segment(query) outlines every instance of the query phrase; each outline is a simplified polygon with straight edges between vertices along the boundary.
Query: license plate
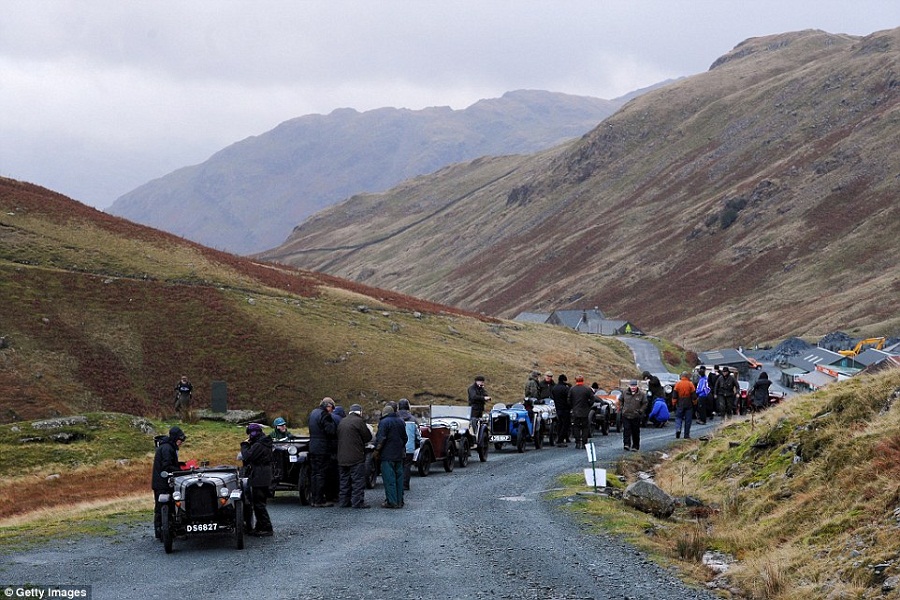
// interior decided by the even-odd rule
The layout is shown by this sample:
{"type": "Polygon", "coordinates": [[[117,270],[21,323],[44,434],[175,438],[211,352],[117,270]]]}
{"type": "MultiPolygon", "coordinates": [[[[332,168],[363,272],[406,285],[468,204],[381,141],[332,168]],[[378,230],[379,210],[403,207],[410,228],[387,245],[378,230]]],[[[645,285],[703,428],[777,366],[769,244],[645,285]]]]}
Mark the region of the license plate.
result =
{"type": "Polygon", "coordinates": [[[492,435],[490,438],[490,442],[506,442],[511,441],[511,436],[509,435],[492,435]]]}
{"type": "Polygon", "coordinates": [[[297,462],[299,457],[296,455],[289,455],[289,462],[293,463],[297,462]]]}
{"type": "Polygon", "coordinates": [[[190,524],[186,526],[186,531],[189,533],[213,532],[218,530],[218,523],[200,523],[198,524],[190,524]]]}

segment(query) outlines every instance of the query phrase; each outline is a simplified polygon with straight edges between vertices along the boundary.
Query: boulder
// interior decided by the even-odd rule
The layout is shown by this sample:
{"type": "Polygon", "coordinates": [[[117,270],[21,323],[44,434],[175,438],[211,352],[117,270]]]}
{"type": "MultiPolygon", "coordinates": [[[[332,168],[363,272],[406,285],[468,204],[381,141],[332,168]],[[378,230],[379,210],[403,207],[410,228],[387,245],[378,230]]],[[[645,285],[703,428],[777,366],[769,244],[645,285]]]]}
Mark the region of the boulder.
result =
{"type": "Polygon", "coordinates": [[[626,504],[643,512],[651,514],[659,518],[669,518],[675,510],[675,499],[650,480],[639,480],[628,486],[623,495],[623,499],[626,504]]]}

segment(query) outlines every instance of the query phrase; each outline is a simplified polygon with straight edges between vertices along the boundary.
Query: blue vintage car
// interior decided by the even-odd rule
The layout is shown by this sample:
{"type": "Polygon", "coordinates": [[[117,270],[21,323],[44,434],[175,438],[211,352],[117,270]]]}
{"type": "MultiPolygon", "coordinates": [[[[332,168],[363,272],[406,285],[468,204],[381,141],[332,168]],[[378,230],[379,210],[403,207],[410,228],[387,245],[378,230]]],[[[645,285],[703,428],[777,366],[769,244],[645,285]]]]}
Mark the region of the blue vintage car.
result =
{"type": "Polygon", "coordinates": [[[489,441],[494,443],[495,449],[500,450],[507,443],[514,445],[519,452],[524,452],[527,441],[533,442],[535,449],[540,449],[542,445],[542,435],[535,435],[535,432],[542,432],[542,411],[530,411],[521,403],[517,403],[508,408],[502,403],[497,403],[491,408],[489,421],[490,433],[489,441]]]}

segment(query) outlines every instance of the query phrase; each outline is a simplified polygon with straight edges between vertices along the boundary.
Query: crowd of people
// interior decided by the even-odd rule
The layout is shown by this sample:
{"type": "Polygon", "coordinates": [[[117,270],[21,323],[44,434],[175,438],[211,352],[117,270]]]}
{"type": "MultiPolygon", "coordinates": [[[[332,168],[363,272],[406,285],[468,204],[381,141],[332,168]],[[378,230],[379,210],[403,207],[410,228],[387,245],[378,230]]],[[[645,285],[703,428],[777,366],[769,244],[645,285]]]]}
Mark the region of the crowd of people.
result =
{"type": "MultiPolygon", "coordinates": [[[[325,397],[308,416],[310,480],[310,505],[315,508],[334,507],[364,509],[372,507],[366,500],[366,446],[374,440],[374,460],[378,463],[384,486],[383,508],[400,509],[405,507],[404,492],[409,491],[414,454],[422,440],[419,425],[406,398],[384,404],[376,431],[364,419],[362,406],[353,403],[347,413],[329,397],[325,397]]],[[[643,386],[635,379],[630,380],[620,396],[616,410],[620,414],[624,451],[640,451],[642,426],[663,427],[668,424],[674,411],[675,438],[691,439],[691,424],[695,418],[703,424],[717,416],[727,419],[738,413],[741,391],[734,372],[727,367],[716,366],[708,372],[702,365],[693,374],[682,372],[678,381],[668,393],[657,377],[646,371],[642,374],[643,386]]],[[[549,444],[565,448],[574,440],[576,450],[584,448],[591,436],[590,413],[600,398],[599,384],[586,385],[583,375],[577,375],[572,385],[564,373],[554,380],[553,371],[531,371],[524,386],[523,404],[529,411],[551,399],[556,409],[558,426],[549,444]]],[[[245,511],[245,532],[258,536],[272,536],[273,529],[267,508],[273,477],[273,442],[292,438],[285,419],[279,416],[272,423],[272,431],[266,436],[260,423],[249,423],[238,455],[250,488],[246,501],[251,510],[245,511]]],[[[187,437],[180,427],[174,425],[159,442],[154,460],[151,484],[155,500],[154,521],[156,537],[160,539],[160,495],[168,493],[168,481],[159,474],[178,470],[185,464],[179,461],[178,452],[187,437]]],[[[471,418],[481,418],[491,397],[485,387],[485,376],[477,375],[467,391],[471,418]]],[[[768,405],[770,380],[763,371],[748,393],[750,406],[759,409],[768,405]]],[[[185,375],[176,383],[176,408],[181,412],[189,410],[192,387],[185,375]]]]}

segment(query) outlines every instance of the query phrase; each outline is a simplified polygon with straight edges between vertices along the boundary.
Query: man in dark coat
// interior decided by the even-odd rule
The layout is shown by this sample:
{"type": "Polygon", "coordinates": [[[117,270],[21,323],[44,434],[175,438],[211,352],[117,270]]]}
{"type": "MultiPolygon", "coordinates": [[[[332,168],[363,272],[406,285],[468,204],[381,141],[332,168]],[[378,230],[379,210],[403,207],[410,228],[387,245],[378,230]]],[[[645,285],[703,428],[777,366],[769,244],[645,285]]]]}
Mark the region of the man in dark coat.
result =
{"type": "Polygon", "coordinates": [[[772,382],[770,381],[767,373],[763,371],[753,386],[752,390],[750,392],[751,401],[753,410],[761,410],[767,408],[770,400],[769,395],[769,389],[772,382]]]}
{"type": "Polygon", "coordinates": [[[730,371],[728,367],[723,366],[720,377],[716,380],[715,387],[713,388],[717,401],[717,412],[725,416],[723,418],[729,418],[735,414],[736,404],[736,400],[740,395],[740,388],[736,378],[730,371]]]}
{"type": "Polygon", "coordinates": [[[471,418],[479,418],[483,415],[486,401],[490,401],[491,397],[487,395],[484,386],[485,379],[483,375],[478,375],[468,389],[468,403],[471,408],[471,418]]]}
{"type": "Polygon", "coordinates": [[[646,395],[639,387],[637,380],[630,380],[628,387],[624,392],[620,400],[622,416],[624,451],[638,451],[640,447],[640,425],[648,403],[646,395]]]}
{"type": "Polygon", "coordinates": [[[365,508],[371,507],[365,501],[366,457],[365,449],[366,445],[372,438],[372,434],[362,416],[362,408],[358,403],[350,406],[350,412],[339,423],[337,429],[337,460],[340,471],[339,507],[365,508]]]}
{"type": "Polygon", "coordinates": [[[566,447],[569,441],[571,426],[571,405],[568,399],[569,386],[566,374],[559,374],[558,383],[551,388],[551,398],[554,402],[556,409],[559,422],[559,428],[557,442],[557,446],[566,447]]]}
{"type": "Polygon", "coordinates": [[[400,508],[404,507],[403,472],[403,462],[406,452],[407,435],[405,423],[396,413],[393,407],[389,404],[383,408],[376,436],[376,447],[380,449],[381,471],[386,498],[381,507],[388,508],[400,508]]]}
{"type": "Polygon", "coordinates": [[[644,415],[643,414],[641,425],[646,425],[649,414],[653,406],[655,398],[662,398],[667,401],[665,390],[657,376],[653,375],[648,371],[644,371],[641,378],[648,382],[647,383],[648,390],[646,394],[647,402],[647,408],[644,415]]]}
{"type": "Polygon", "coordinates": [[[184,465],[179,461],[178,452],[180,447],[187,437],[179,426],[172,426],[169,431],[168,436],[161,439],[156,450],[153,466],[151,484],[154,495],[154,526],[156,539],[161,539],[161,505],[158,500],[160,494],[167,494],[171,491],[167,478],[162,477],[161,472],[171,473],[180,469],[184,465]]]}
{"type": "Polygon", "coordinates": [[[720,366],[715,364],[713,368],[709,373],[707,377],[707,381],[710,391],[708,401],[709,410],[707,412],[707,418],[711,420],[717,413],[720,418],[724,415],[718,412],[716,393],[716,384],[721,375],[720,366]]]}
{"type": "Polygon", "coordinates": [[[261,424],[251,423],[245,428],[249,438],[241,444],[241,458],[248,471],[248,480],[251,490],[253,512],[256,520],[255,529],[248,529],[248,534],[260,536],[273,536],[273,527],[267,509],[267,501],[272,480],[273,444],[272,439],[264,434],[261,424]]]}
{"type": "Polygon", "coordinates": [[[544,404],[546,400],[550,398],[552,389],[555,384],[552,371],[546,371],[542,380],[538,382],[537,404],[544,404]]]}
{"type": "Polygon", "coordinates": [[[589,437],[590,433],[588,418],[590,411],[593,406],[594,398],[593,390],[584,384],[583,376],[577,375],[575,385],[571,387],[568,393],[568,400],[571,406],[571,411],[574,434],[577,449],[583,449],[589,437]]]}
{"type": "Polygon", "coordinates": [[[326,484],[328,477],[328,469],[332,464],[331,457],[336,448],[337,427],[332,415],[336,403],[330,398],[326,397],[321,402],[319,406],[310,413],[309,420],[309,432],[310,436],[309,453],[311,476],[311,507],[327,507],[335,505],[326,499],[326,484]]]}

